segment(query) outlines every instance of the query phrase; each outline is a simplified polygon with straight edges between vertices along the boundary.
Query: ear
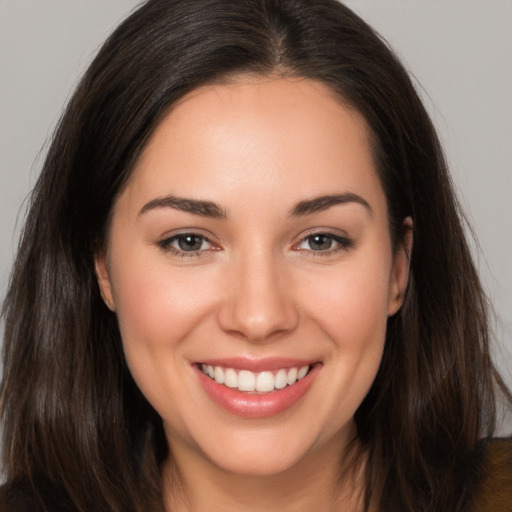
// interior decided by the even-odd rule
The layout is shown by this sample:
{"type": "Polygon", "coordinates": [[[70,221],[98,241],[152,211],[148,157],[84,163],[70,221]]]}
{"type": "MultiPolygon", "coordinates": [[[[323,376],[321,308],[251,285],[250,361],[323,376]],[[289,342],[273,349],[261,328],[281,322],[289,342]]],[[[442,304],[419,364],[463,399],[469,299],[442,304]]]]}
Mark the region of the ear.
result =
{"type": "Polygon", "coordinates": [[[95,262],[95,271],[102,298],[108,308],[112,311],[116,310],[108,268],[107,257],[104,251],[95,254],[94,260],[95,262]]]}
{"type": "Polygon", "coordinates": [[[403,303],[405,293],[408,281],[410,265],[410,259],[413,243],[413,222],[411,217],[408,217],[404,220],[402,228],[403,232],[402,239],[394,254],[390,277],[388,301],[388,316],[392,316],[399,310],[403,303]]]}

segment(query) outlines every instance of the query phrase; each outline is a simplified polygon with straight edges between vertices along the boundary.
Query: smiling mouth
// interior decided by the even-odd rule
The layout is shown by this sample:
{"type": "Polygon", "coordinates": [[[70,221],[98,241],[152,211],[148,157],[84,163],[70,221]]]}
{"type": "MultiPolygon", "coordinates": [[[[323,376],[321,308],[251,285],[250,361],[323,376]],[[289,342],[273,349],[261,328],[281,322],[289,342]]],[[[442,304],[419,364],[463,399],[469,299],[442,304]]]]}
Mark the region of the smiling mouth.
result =
{"type": "Polygon", "coordinates": [[[304,378],[308,374],[312,367],[309,365],[298,367],[283,368],[271,371],[254,372],[247,370],[240,370],[232,368],[204,364],[200,364],[201,371],[212,380],[219,384],[234,390],[251,393],[270,393],[276,390],[280,390],[293,385],[304,378]]]}
{"type": "Polygon", "coordinates": [[[255,360],[240,358],[234,358],[225,360],[214,360],[194,363],[193,366],[203,389],[213,402],[229,413],[247,419],[261,419],[283,413],[299,402],[306,395],[321,371],[324,363],[302,360],[279,359],[255,360]]]}

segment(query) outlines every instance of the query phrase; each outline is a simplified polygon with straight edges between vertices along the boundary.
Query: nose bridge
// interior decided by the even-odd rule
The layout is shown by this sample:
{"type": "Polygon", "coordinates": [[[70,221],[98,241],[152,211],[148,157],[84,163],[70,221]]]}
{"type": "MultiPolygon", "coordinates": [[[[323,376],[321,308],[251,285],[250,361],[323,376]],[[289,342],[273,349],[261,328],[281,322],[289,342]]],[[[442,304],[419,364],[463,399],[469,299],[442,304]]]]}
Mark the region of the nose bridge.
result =
{"type": "Polygon", "coordinates": [[[239,254],[230,267],[229,289],[224,302],[221,307],[220,322],[224,330],[239,333],[251,341],[261,342],[270,338],[275,334],[294,330],[298,320],[298,313],[294,305],[293,298],[290,293],[290,283],[287,283],[287,274],[278,257],[268,247],[256,249],[252,249],[239,254]]]}

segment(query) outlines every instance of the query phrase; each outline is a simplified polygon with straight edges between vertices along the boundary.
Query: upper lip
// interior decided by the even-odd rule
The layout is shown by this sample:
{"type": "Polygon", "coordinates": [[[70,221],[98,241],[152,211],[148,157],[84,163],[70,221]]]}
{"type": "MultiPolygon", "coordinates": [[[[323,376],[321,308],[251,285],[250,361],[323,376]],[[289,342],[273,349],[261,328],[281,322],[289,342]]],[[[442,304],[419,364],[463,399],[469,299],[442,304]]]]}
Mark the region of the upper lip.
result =
{"type": "Polygon", "coordinates": [[[240,357],[233,358],[220,358],[201,360],[196,364],[202,364],[214,366],[219,366],[225,368],[231,368],[241,370],[246,370],[254,372],[271,371],[287,368],[295,367],[300,368],[305,366],[309,366],[317,362],[318,360],[289,358],[276,358],[256,359],[240,357]]]}

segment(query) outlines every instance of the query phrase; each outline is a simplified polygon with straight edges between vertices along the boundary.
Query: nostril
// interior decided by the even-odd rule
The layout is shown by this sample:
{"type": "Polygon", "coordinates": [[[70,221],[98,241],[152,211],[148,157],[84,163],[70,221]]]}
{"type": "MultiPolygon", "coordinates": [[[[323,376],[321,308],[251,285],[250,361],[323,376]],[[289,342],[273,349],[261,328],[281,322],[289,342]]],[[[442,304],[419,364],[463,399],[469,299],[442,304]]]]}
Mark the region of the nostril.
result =
{"type": "Polygon", "coordinates": [[[219,325],[225,331],[254,343],[261,343],[273,340],[294,331],[298,325],[299,315],[292,302],[283,297],[269,293],[256,297],[253,290],[251,294],[245,295],[241,293],[235,295],[230,299],[221,304],[217,316],[219,325]]]}

